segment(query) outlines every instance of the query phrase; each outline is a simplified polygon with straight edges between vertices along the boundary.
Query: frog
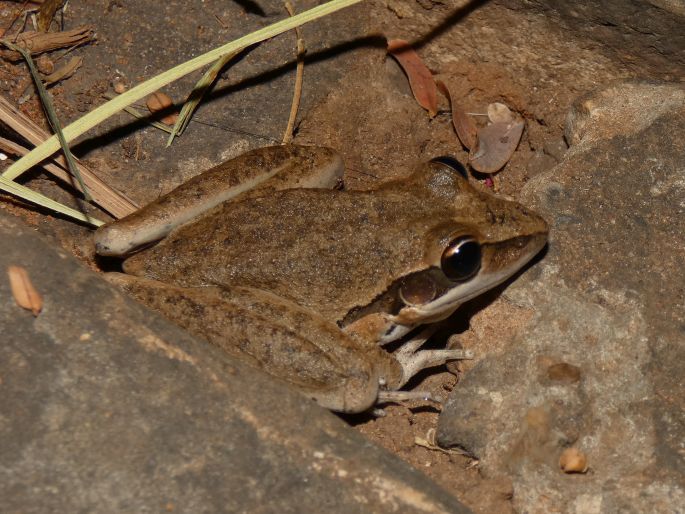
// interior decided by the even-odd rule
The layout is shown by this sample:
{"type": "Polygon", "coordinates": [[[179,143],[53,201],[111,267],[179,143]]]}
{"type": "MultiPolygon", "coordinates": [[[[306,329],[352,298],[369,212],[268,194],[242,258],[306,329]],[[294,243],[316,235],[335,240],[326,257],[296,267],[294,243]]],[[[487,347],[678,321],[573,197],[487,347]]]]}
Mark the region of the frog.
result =
{"type": "Polygon", "coordinates": [[[486,193],[473,186],[456,160],[445,156],[408,167],[408,173],[363,191],[340,188],[345,168],[341,156],[331,148],[290,144],[265,147],[246,152],[196,176],[132,214],[98,228],[94,236],[96,254],[123,259],[122,271],[109,278],[143,303],[245,363],[286,382],[327,409],[344,413],[363,412],[402,394],[401,390],[419,371],[465,357],[458,349],[423,349],[422,327],[435,327],[461,305],[504,282],[536,256],[547,242],[548,226],[543,218],[519,203],[486,193]]]}

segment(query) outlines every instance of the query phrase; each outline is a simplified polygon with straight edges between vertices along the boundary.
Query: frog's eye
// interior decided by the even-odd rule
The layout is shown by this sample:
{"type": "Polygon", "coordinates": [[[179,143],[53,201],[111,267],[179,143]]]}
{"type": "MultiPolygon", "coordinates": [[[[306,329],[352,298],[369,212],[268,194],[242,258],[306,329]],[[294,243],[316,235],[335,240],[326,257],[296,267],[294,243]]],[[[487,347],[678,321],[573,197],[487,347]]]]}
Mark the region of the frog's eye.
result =
{"type": "Polygon", "coordinates": [[[477,273],[481,265],[481,248],[479,243],[471,236],[461,236],[451,241],[447,248],[444,251],[441,258],[441,267],[446,276],[452,280],[459,281],[467,280],[477,273]]]}
{"type": "Polygon", "coordinates": [[[438,163],[448,167],[460,174],[463,178],[467,179],[468,175],[466,169],[463,164],[453,157],[449,156],[439,156],[441,157],[432,158],[430,162],[438,163]]]}

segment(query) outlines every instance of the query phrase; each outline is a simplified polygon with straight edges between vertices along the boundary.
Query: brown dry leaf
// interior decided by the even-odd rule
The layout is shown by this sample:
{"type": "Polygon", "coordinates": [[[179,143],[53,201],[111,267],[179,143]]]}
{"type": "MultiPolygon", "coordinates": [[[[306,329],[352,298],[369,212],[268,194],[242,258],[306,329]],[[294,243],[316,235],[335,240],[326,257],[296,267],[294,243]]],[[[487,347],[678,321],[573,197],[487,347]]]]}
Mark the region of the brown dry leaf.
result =
{"type": "MultiPolygon", "coordinates": [[[[94,37],[94,30],[92,26],[86,25],[67,31],[46,33],[33,31],[28,31],[18,35],[12,42],[16,45],[28,50],[32,56],[57,49],[80,45],[91,41],[94,37]]],[[[23,58],[20,53],[12,50],[4,50],[0,52],[1,56],[11,61],[16,61],[23,58]]]]}
{"type": "Polygon", "coordinates": [[[500,122],[489,125],[478,130],[476,146],[472,147],[469,157],[471,166],[477,171],[484,173],[493,173],[501,169],[509,160],[518,146],[525,125],[524,121],[519,119],[506,123],[500,122]]]}
{"type": "Polygon", "coordinates": [[[458,137],[464,147],[468,150],[476,144],[477,135],[477,128],[475,123],[457,103],[453,101],[451,93],[448,87],[441,81],[437,81],[437,87],[445,96],[448,100],[450,104],[452,112],[452,122],[458,137]]]}
{"type": "Polygon", "coordinates": [[[71,58],[69,61],[48,75],[42,77],[46,86],[53,84],[69,77],[83,64],[83,57],[76,56],[71,58]]]}
{"type": "Polygon", "coordinates": [[[427,110],[431,118],[437,114],[437,92],[435,83],[432,75],[430,71],[422,61],[418,55],[411,47],[407,41],[397,39],[388,41],[387,52],[396,59],[407,76],[409,81],[412,92],[416,100],[423,108],[427,110]]]}
{"type": "Polygon", "coordinates": [[[66,0],[45,0],[41,5],[38,12],[38,30],[42,32],[48,32],[50,26],[56,12],[62,7],[66,0]]]}
{"type": "Polygon", "coordinates": [[[9,266],[7,269],[11,290],[17,305],[32,312],[35,317],[41,312],[43,304],[42,298],[33,285],[25,268],[18,266],[9,266]]]}

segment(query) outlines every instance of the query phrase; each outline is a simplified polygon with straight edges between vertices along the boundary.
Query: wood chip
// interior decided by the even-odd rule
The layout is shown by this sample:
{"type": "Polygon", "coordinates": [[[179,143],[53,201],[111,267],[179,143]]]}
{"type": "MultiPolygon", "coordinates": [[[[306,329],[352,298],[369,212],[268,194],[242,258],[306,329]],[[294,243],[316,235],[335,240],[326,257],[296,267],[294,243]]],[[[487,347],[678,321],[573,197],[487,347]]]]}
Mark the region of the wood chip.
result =
{"type": "Polygon", "coordinates": [[[465,149],[469,150],[476,144],[477,136],[477,126],[473,120],[458,103],[453,100],[453,97],[448,87],[441,81],[437,81],[437,87],[449,101],[452,113],[452,122],[458,137],[465,149]]]}
{"type": "MultiPolygon", "coordinates": [[[[94,30],[92,26],[88,25],[84,25],[68,31],[44,33],[42,32],[28,31],[20,34],[15,38],[13,37],[11,42],[18,46],[22,47],[30,52],[32,56],[57,49],[62,48],[67,48],[80,45],[91,41],[94,37],[94,30]]],[[[19,52],[8,50],[4,50],[0,52],[1,56],[11,61],[16,61],[23,58],[19,52]]]]}
{"type": "Polygon", "coordinates": [[[25,268],[18,266],[9,266],[7,269],[11,290],[17,305],[32,312],[35,317],[39,314],[43,305],[43,301],[41,296],[33,285],[25,268]]]}
{"type": "Polygon", "coordinates": [[[510,159],[517,147],[522,135],[525,124],[523,120],[517,120],[507,123],[498,122],[479,129],[477,135],[477,145],[471,148],[469,159],[471,166],[477,171],[484,173],[493,173],[501,169],[510,159]]]}
{"type": "Polygon", "coordinates": [[[388,41],[387,52],[396,59],[408,78],[413,95],[418,103],[427,110],[431,118],[437,114],[437,90],[432,74],[415,51],[411,47],[407,41],[397,39],[388,41]]]}

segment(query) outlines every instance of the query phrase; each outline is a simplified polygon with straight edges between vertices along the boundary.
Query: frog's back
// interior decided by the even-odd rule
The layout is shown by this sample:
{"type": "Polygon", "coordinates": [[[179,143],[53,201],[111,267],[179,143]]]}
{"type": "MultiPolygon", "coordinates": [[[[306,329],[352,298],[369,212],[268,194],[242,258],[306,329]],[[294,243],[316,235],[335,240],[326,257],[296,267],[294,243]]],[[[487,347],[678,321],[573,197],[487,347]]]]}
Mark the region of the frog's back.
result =
{"type": "Polygon", "coordinates": [[[328,318],[337,320],[354,306],[368,303],[422,256],[424,228],[419,220],[431,219],[430,213],[416,212],[431,208],[425,203],[412,201],[412,195],[391,191],[385,194],[320,190],[288,190],[221,204],[195,222],[182,226],[157,245],[131,257],[125,264],[126,272],[184,286],[219,284],[248,286],[267,290],[316,310],[328,318]]]}

